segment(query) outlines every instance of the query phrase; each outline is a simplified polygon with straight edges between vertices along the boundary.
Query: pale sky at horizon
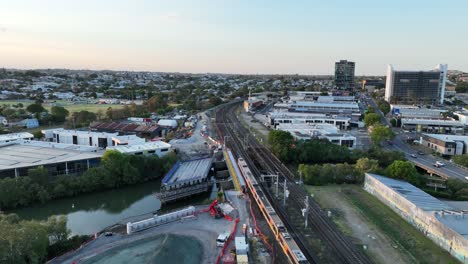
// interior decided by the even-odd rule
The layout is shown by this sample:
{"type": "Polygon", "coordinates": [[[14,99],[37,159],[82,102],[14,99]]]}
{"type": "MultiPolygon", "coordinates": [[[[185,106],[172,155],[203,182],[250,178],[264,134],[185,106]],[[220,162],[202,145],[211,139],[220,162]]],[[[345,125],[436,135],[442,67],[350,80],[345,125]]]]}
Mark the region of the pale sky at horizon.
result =
{"type": "Polygon", "coordinates": [[[132,70],[136,71],[241,73],[264,74],[333,74],[335,61],[342,59],[356,61],[356,75],[385,75],[386,64],[393,64],[396,69],[431,69],[438,63],[447,63],[450,69],[468,71],[468,0],[447,0],[443,1],[425,0],[321,0],[263,1],[251,0],[200,0],[196,1],[162,0],[18,0],[12,1],[0,0],[0,68],[50,68],[132,70]]]}

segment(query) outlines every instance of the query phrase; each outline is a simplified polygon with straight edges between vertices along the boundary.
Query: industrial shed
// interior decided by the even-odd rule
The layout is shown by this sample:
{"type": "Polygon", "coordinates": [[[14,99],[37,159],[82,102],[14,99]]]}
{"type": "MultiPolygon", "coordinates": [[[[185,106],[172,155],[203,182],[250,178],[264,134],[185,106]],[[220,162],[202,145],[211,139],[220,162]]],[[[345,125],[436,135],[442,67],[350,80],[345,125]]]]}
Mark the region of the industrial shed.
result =
{"type": "Polygon", "coordinates": [[[468,211],[458,210],[424,192],[420,189],[406,182],[389,178],[374,174],[366,173],[364,186],[365,190],[376,197],[440,246],[458,259],[463,263],[468,263],[468,211]]]}

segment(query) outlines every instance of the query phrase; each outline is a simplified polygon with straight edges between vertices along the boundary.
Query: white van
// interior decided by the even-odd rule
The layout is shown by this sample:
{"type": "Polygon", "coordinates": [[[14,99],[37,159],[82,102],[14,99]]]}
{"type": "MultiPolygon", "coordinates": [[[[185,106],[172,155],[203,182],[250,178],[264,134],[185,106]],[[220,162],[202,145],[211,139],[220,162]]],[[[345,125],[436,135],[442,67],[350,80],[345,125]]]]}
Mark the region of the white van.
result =
{"type": "Polygon", "coordinates": [[[229,233],[222,233],[224,234],[220,234],[216,240],[217,244],[217,247],[223,247],[225,243],[229,237],[229,233]]]}

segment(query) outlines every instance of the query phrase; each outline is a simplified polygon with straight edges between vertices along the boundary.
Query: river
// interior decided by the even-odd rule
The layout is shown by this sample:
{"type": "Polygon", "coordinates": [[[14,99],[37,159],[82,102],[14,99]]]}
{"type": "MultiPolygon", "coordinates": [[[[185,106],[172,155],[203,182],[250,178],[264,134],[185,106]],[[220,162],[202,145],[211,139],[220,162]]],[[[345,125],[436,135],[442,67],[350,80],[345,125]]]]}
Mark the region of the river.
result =
{"type": "MultiPolygon", "coordinates": [[[[118,223],[125,223],[131,220],[142,219],[150,216],[161,208],[160,202],[153,193],[159,191],[160,187],[160,180],[154,181],[122,188],[81,195],[74,197],[49,201],[45,204],[41,204],[33,206],[10,211],[7,213],[15,213],[22,219],[46,220],[49,216],[56,215],[67,215],[67,226],[73,234],[81,235],[88,234],[93,234],[118,223]]],[[[211,194],[201,195],[194,198],[173,204],[164,207],[163,210],[171,210],[180,207],[201,203],[211,196],[212,199],[216,197],[217,188],[213,188],[211,194]]]]}

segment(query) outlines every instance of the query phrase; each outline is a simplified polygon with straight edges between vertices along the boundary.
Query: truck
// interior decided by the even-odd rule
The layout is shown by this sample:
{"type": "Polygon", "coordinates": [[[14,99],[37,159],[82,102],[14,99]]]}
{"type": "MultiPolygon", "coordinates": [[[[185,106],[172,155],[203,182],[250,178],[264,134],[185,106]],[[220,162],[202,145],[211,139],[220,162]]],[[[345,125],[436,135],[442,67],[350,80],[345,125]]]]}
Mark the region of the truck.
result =
{"type": "Polygon", "coordinates": [[[225,233],[219,234],[218,238],[216,239],[217,245],[217,247],[222,247],[226,244],[225,243],[228,239],[230,234],[227,232],[225,233]]]}

